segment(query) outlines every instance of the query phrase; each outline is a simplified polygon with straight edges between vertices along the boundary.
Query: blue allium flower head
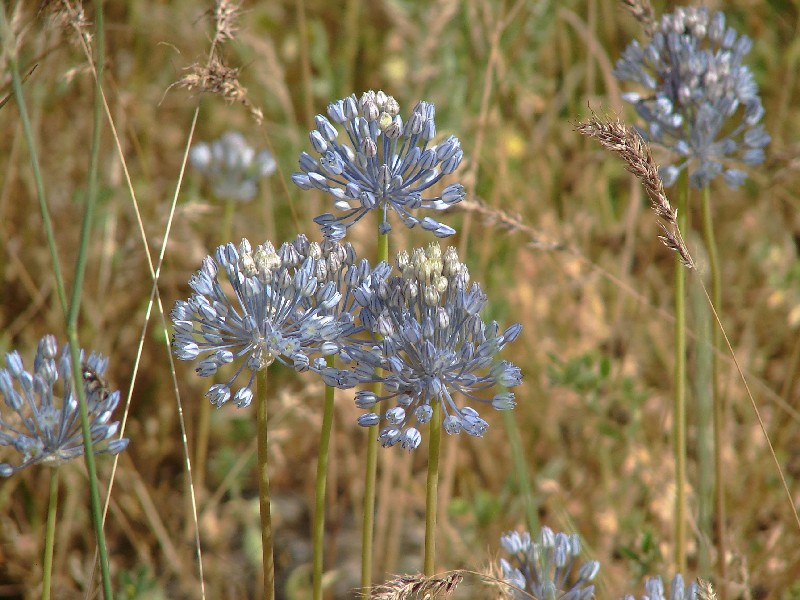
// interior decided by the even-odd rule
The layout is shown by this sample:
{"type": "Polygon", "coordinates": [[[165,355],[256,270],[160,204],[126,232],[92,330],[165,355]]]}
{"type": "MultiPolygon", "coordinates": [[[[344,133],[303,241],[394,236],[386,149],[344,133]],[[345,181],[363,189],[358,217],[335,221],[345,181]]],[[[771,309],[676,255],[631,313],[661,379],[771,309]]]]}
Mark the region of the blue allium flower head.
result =
{"type": "Polygon", "coordinates": [[[502,547],[510,556],[510,560],[501,557],[500,564],[505,580],[510,584],[519,589],[514,591],[516,599],[530,598],[520,590],[524,590],[540,600],[587,600],[593,597],[595,587],[591,583],[599,571],[600,565],[598,561],[589,561],[582,563],[576,574],[572,572],[576,558],[580,555],[581,546],[579,536],[575,534],[554,533],[549,527],[542,527],[538,541],[533,541],[529,533],[510,532],[502,536],[500,542],[502,547]]]}
{"type": "Polygon", "coordinates": [[[420,444],[421,437],[416,425],[424,425],[432,419],[434,403],[439,402],[443,411],[443,428],[450,434],[464,432],[479,437],[483,435],[488,425],[473,407],[456,404],[457,394],[476,401],[490,403],[497,410],[512,409],[515,405],[513,392],[499,391],[490,400],[483,397],[486,392],[498,384],[507,388],[522,383],[519,367],[496,358],[500,351],[518,336],[522,326],[515,324],[500,334],[496,321],[486,325],[478,315],[487,300],[477,283],[469,287],[469,276],[466,266],[460,262],[454,248],[448,248],[443,255],[437,244],[432,243],[425,249],[416,249],[411,256],[404,252],[398,254],[397,263],[401,275],[360,287],[353,292],[361,308],[360,317],[364,327],[375,336],[372,348],[351,348],[351,355],[357,365],[348,372],[330,368],[321,372],[328,385],[347,387],[379,381],[383,383],[383,395],[361,390],[356,396],[356,406],[370,411],[357,420],[361,426],[373,426],[385,418],[389,425],[380,432],[380,440],[385,448],[399,443],[403,448],[414,449],[420,444]],[[377,404],[392,401],[396,404],[381,414],[373,411],[377,404]],[[379,367],[384,371],[379,377],[374,370],[379,367]]]}
{"type": "Polygon", "coordinates": [[[253,249],[248,240],[243,239],[238,247],[231,243],[217,248],[215,257],[207,256],[189,284],[195,293],[188,301],[177,301],[171,314],[174,324],[173,351],[180,360],[193,360],[204,354],[195,371],[202,377],[214,375],[222,366],[236,363],[233,374],[226,382],[212,385],[207,394],[214,405],[220,406],[232,398],[239,408],[249,405],[253,396],[252,388],[256,372],[277,361],[298,371],[305,371],[313,367],[312,358],[336,354],[342,348],[343,338],[355,330],[350,312],[335,309],[343,299],[334,281],[325,281],[318,276],[324,268],[321,247],[301,235],[292,243],[284,243],[277,252],[269,241],[253,249]],[[245,370],[243,385],[235,383],[245,370]]]}
{"type": "Polygon", "coordinates": [[[459,166],[463,155],[459,140],[452,135],[437,145],[430,144],[436,134],[434,119],[435,107],[431,103],[419,102],[406,122],[399,116],[400,108],[395,99],[381,91],[368,91],[359,99],[354,95],[330,104],[328,108],[330,119],[344,129],[348,141],[340,142],[338,129],[325,116],[317,115],[315,129],[309,133],[311,144],[319,160],[304,152],[299,161],[301,171],[292,176],[294,183],[303,189],[319,189],[333,195],[336,208],[345,212],[340,217],[326,212],[315,219],[327,238],[343,239],[347,229],[371,210],[382,210],[381,232],[386,233],[392,229],[388,221],[388,210],[395,211],[409,228],[418,225],[440,237],[452,235],[456,231],[430,217],[418,218],[411,213],[419,208],[441,210],[461,201],[464,196],[464,188],[459,184],[451,184],[437,197],[423,197],[423,193],[459,166]]]}
{"type": "MultiPolygon", "coordinates": [[[[693,582],[686,587],[683,577],[678,573],[673,579],[670,588],[669,594],[665,593],[664,586],[660,577],[655,577],[647,579],[644,584],[645,594],[641,596],[641,600],[697,600],[698,596],[698,588],[697,584],[693,582]]],[[[623,600],[635,600],[634,595],[626,595],[623,600]]]]}
{"type": "MultiPolygon", "coordinates": [[[[0,463],[0,476],[7,477],[24,468],[36,464],[57,466],[85,453],[78,401],[73,391],[69,347],[65,345],[59,357],[55,336],[47,335],[40,340],[32,372],[26,371],[20,354],[14,350],[6,355],[6,368],[0,369],[0,394],[11,413],[4,416],[0,410],[0,446],[11,447],[22,456],[22,462],[15,466],[4,462],[0,463]],[[56,385],[59,379],[64,383],[56,385]]],[[[85,361],[81,352],[84,391],[86,398],[94,454],[108,453],[117,454],[127,447],[129,440],[115,437],[120,423],[110,422],[111,414],[119,404],[119,391],[110,391],[103,377],[108,366],[108,359],[92,352],[85,361]]]]}
{"type": "Polygon", "coordinates": [[[229,131],[212,143],[198,143],[190,149],[189,159],[192,166],[207,179],[215,196],[219,199],[244,202],[252,200],[256,195],[259,180],[273,173],[276,169],[276,162],[269,151],[263,150],[257,153],[239,132],[229,131]]]}
{"type": "Polygon", "coordinates": [[[764,149],[771,139],[761,123],[764,110],[752,72],[741,62],[753,45],[746,35],[739,36],[733,28],[726,27],[724,13],[717,12],[711,16],[706,7],[686,7],[664,15],[644,48],[635,40],[626,48],[614,71],[618,80],[638,82],[644,89],[643,93],[628,93],[623,97],[633,104],[646,125],[639,130],[645,140],[668,148],[674,156],[674,160],[660,169],[665,185],[673,185],[682,169],[690,169],[690,183],[697,188],[705,187],[720,173],[731,188],[743,183],[747,175],[738,166],[742,164],[752,166],[760,164],[765,160],[764,149]]]}

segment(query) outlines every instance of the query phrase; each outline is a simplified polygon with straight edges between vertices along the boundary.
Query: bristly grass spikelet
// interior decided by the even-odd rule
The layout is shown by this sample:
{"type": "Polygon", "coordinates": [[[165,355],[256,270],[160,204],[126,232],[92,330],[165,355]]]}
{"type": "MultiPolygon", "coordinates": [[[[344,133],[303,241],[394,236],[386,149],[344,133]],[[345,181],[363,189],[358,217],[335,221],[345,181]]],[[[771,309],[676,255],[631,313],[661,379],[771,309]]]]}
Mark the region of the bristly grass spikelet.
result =
{"type": "Polygon", "coordinates": [[[395,99],[381,91],[368,91],[357,100],[355,94],[330,104],[327,111],[331,120],[345,130],[348,140],[342,143],[338,140],[340,133],[326,116],[316,115],[316,127],[309,135],[312,147],[319,156],[318,160],[304,152],[299,161],[301,171],[292,176],[294,183],[302,189],[319,189],[335,197],[335,208],[345,212],[340,216],[327,213],[314,218],[326,237],[339,240],[346,235],[346,230],[372,210],[382,211],[380,233],[385,234],[392,230],[387,218],[390,211],[397,213],[407,227],[419,225],[439,237],[446,237],[455,233],[454,229],[430,217],[419,218],[411,214],[419,208],[440,210],[462,201],[465,189],[459,184],[451,184],[437,197],[423,197],[423,192],[457,169],[463,156],[459,140],[452,135],[436,146],[431,144],[436,135],[433,103],[419,102],[405,124],[400,116],[400,107],[395,99]]]}
{"type": "Polygon", "coordinates": [[[444,417],[442,426],[450,435],[464,432],[477,437],[482,437],[488,425],[473,407],[457,405],[455,395],[491,405],[499,411],[515,407],[514,393],[501,390],[490,399],[480,397],[494,386],[513,387],[522,383],[519,367],[496,358],[506,345],[516,339],[522,329],[518,323],[500,333],[496,322],[484,323],[479,314],[488,300],[477,283],[469,284],[469,273],[451,246],[443,253],[435,242],[423,249],[417,249],[410,255],[405,252],[398,253],[397,266],[401,274],[368,289],[363,287],[356,290],[356,299],[361,306],[360,319],[366,329],[374,335],[374,344],[369,348],[353,348],[351,353],[357,364],[350,372],[330,368],[322,373],[329,385],[348,387],[380,381],[383,385],[383,394],[379,396],[371,391],[359,391],[356,396],[356,406],[370,411],[380,404],[393,401],[397,404],[383,413],[367,412],[358,419],[360,426],[371,427],[386,418],[388,425],[380,433],[380,441],[385,448],[397,444],[410,450],[419,446],[422,437],[416,426],[431,422],[435,402],[441,406],[444,417]],[[382,375],[376,375],[376,368],[383,369],[382,375]]]}
{"type": "Polygon", "coordinates": [[[452,572],[442,575],[427,576],[420,574],[399,576],[375,587],[370,590],[368,595],[363,595],[374,600],[414,600],[418,599],[443,600],[450,598],[464,578],[459,572],[452,572]]]}
{"type": "MultiPolygon", "coordinates": [[[[56,337],[48,335],[40,340],[35,358],[33,372],[26,371],[20,355],[16,350],[6,354],[6,368],[0,369],[0,392],[5,404],[16,415],[4,416],[0,412],[0,446],[11,447],[23,457],[19,464],[0,463],[0,476],[7,477],[29,466],[40,464],[53,467],[83,455],[85,451],[76,397],[74,392],[69,347],[65,346],[58,357],[56,337]],[[59,378],[63,384],[57,386],[59,378]]],[[[117,454],[127,447],[128,439],[115,437],[120,423],[109,421],[119,402],[119,391],[110,391],[104,377],[109,360],[93,352],[86,359],[82,359],[83,382],[91,428],[92,447],[94,454],[117,454]]]]}
{"type": "Polygon", "coordinates": [[[602,120],[595,115],[586,121],[578,124],[576,128],[579,133],[598,140],[603,147],[615,153],[624,161],[626,168],[638,178],[645,188],[651,201],[651,206],[659,220],[664,235],[659,236],[665,245],[679,255],[682,263],[688,268],[694,269],[695,265],[678,226],[677,212],[671,205],[666,195],[658,167],[652,157],[649,147],[635,130],[620,121],[602,120]]]}

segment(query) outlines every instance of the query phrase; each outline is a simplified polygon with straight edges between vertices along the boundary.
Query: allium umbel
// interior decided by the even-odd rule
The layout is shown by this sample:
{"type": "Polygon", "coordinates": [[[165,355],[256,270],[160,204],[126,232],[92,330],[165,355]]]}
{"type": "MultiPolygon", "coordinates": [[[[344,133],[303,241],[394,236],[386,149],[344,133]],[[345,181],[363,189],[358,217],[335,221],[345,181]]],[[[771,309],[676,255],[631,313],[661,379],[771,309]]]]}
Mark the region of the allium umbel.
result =
{"type": "Polygon", "coordinates": [[[481,438],[488,425],[473,407],[460,405],[456,400],[459,396],[478,402],[490,404],[497,410],[512,409],[515,405],[513,392],[501,391],[486,399],[485,394],[496,386],[513,387],[521,383],[520,368],[498,358],[498,353],[518,336],[522,326],[516,323],[500,334],[496,322],[484,323],[479,314],[486,303],[486,297],[476,283],[470,286],[467,267],[459,261],[454,248],[448,248],[443,255],[437,244],[431,244],[425,249],[416,249],[411,256],[402,251],[398,256],[397,265],[401,275],[355,290],[355,298],[362,307],[360,318],[365,328],[373,333],[375,342],[371,348],[350,348],[350,354],[357,364],[351,371],[323,370],[323,377],[330,386],[347,387],[381,381],[384,392],[379,396],[370,391],[359,391],[356,396],[356,406],[372,411],[361,416],[358,421],[361,426],[377,425],[383,416],[389,424],[380,431],[380,442],[386,447],[398,444],[407,449],[414,449],[420,444],[421,436],[416,426],[431,422],[434,403],[440,403],[443,413],[443,428],[450,434],[464,432],[481,438]],[[372,412],[378,404],[392,402],[396,404],[382,413],[372,412]],[[376,375],[375,368],[382,368],[382,375],[376,375]]]}
{"type": "MultiPolygon", "coordinates": [[[[12,413],[4,415],[0,410],[0,446],[10,446],[22,456],[22,462],[16,466],[0,462],[0,476],[7,477],[20,470],[35,464],[54,466],[83,455],[85,451],[78,401],[72,389],[72,374],[69,347],[65,345],[59,357],[55,336],[47,335],[40,340],[32,372],[26,371],[20,354],[14,350],[6,355],[6,368],[0,370],[0,395],[12,413]]],[[[109,360],[92,352],[85,361],[81,352],[83,379],[82,383],[87,403],[93,453],[117,454],[127,447],[129,440],[115,437],[120,423],[109,421],[119,402],[119,392],[109,390],[103,377],[109,360]]]]}
{"type": "Polygon", "coordinates": [[[500,558],[500,564],[505,580],[519,590],[513,590],[514,597],[518,599],[529,598],[531,593],[538,600],[587,600],[593,597],[594,585],[590,584],[598,574],[600,566],[599,561],[588,561],[583,563],[575,574],[571,572],[581,549],[580,538],[577,534],[554,533],[549,527],[542,527],[538,541],[533,541],[529,533],[510,532],[500,537],[500,543],[504,550],[510,554],[511,561],[504,558],[500,558]],[[530,593],[523,593],[520,589],[530,593]]]}
{"type": "Polygon", "coordinates": [[[293,243],[284,243],[277,252],[269,241],[252,249],[248,240],[243,239],[238,247],[231,243],[217,248],[215,257],[207,256],[189,284],[195,293],[188,301],[177,301],[171,315],[174,323],[173,351],[180,360],[193,360],[203,355],[195,371],[202,377],[214,376],[220,368],[230,364],[234,374],[225,382],[212,385],[207,394],[214,405],[220,406],[232,398],[239,408],[251,403],[256,372],[277,361],[298,371],[305,371],[312,367],[312,360],[339,352],[346,337],[355,331],[351,313],[340,308],[342,297],[335,281],[326,281],[322,274],[327,271],[320,246],[300,235],[293,243]],[[236,384],[241,375],[245,378],[243,384],[236,384]]]}
{"type": "Polygon", "coordinates": [[[456,233],[452,228],[430,217],[418,218],[411,213],[420,208],[441,210],[461,201],[464,196],[464,188],[459,184],[451,184],[437,197],[423,197],[424,192],[458,167],[463,155],[459,140],[452,135],[436,146],[431,143],[437,133],[434,121],[435,107],[431,103],[419,102],[406,122],[399,116],[400,108],[395,99],[381,91],[368,91],[359,99],[354,95],[330,104],[327,111],[331,120],[344,129],[347,139],[339,140],[340,131],[323,115],[316,115],[316,128],[310,132],[311,145],[319,156],[318,160],[304,152],[299,161],[301,171],[292,176],[294,183],[303,189],[319,189],[334,196],[336,208],[345,212],[340,216],[327,213],[314,218],[326,237],[338,240],[344,237],[347,229],[372,210],[382,211],[381,233],[389,233],[388,211],[395,211],[408,228],[418,225],[441,238],[456,233]]]}
{"type": "Polygon", "coordinates": [[[721,173],[730,188],[744,183],[746,174],[737,167],[737,163],[754,166],[764,162],[764,148],[771,140],[761,123],[764,111],[752,71],[741,62],[753,45],[746,35],[739,36],[733,28],[726,27],[724,13],[717,12],[710,16],[706,7],[677,8],[674,13],[664,15],[644,47],[634,40],[626,49],[613,72],[619,80],[636,82],[644,88],[643,93],[627,93],[623,97],[634,105],[645,125],[639,130],[645,140],[668,148],[676,158],[660,169],[665,185],[672,185],[682,170],[690,167],[690,181],[694,188],[703,188],[721,173]]]}
{"type": "Polygon", "coordinates": [[[270,152],[266,150],[256,152],[239,132],[228,131],[215,141],[210,143],[201,142],[191,148],[189,158],[191,165],[207,179],[215,196],[222,200],[245,202],[251,200],[256,196],[259,180],[273,173],[277,167],[276,162],[270,152]]]}
{"type": "MultiPolygon", "coordinates": [[[[647,579],[644,584],[645,594],[641,596],[641,600],[696,600],[698,597],[698,588],[697,584],[693,582],[686,586],[682,577],[679,573],[673,579],[670,586],[669,594],[666,594],[661,578],[657,576],[647,579]]],[[[627,594],[623,600],[636,600],[633,595],[627,594]]]]}

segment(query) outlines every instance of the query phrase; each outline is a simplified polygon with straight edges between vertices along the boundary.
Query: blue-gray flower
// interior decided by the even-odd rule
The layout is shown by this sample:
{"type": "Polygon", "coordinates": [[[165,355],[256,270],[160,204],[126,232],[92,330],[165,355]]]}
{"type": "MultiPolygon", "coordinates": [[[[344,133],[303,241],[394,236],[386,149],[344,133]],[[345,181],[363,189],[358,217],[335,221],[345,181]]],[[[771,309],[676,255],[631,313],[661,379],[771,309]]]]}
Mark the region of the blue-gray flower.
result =
{"type": "Polygon", "coordinates": [[[675,158],[660,169],[665,185],[672,185],[682,170],[689,168],[692,187],[703,188],[720,173],[731,188],[744,183],[746,175],[738,165],[756,166],[765,160],[764,149],[771,139],[761,123],[764,111],[752,71],[741,62],[753,45],[746,35],[738,36],[734,28],[726,27],[724,13],[718,12],[711,17],[706,7],[687,7],[663,16],[655,31],[644,47],[635,40],[626,48],[614,71],[617,79],[639,83],[645,92],[624,94],[624,98],[633,104],[645,123],[640,132],[644,139],[668,148],[675,158]]]}
{"type": "Polygon", "coordinates": [[[312,359],[340,352],[344,337],[352,331],[352,317],[348,312],[334,310],[342,300],[335,282],[320,280],[321,248],[301,235],[292,243],[284,243],[277,252],[269,241],[254,248],[243,238],[238,248],[231,243],[217,248],[215,257],[207,256],[189,284],[195,293],[188,301],[177,301],[171,314],[174,324],[173,351],[180,360],[192,360],[204,355],[195,371],[202,377],[210,376],[226,365],[232,365],[233,374],[226,382],[212,385],[207,394],[213,404],[220,406],[232,398],[239,408],[249,405],[253,396],[253,384],[257,370],[266,368],[276,360],[301,372],[312,368],[312,359]],[[246,371],[244,384],[237,386],[236,380],[246,371]],[[221,282],[220,271],[225,275],[221,282]]]}
{"type": "Polygon", "coordinates": [[[328,105],[328,114],[333,121],[344,128],[349,142],[339,143],[339,130],[325,116],[316,115],[316,129],[310,132],[311,145],[319,156],[319,161],[304,151],[299,160],[301,171],[292,176],[294,183],[303,189],[319,189],[333,195],[336,208],[345,212],[340,216],[327,213],[314,218],[327,238],[342,239],[348,228],[373,209],[382,211],[381,233],[389,233],[388,211],[395,211],[409,228],[418,225],[440,237],[446,237],[456,232],[452,228],[430,217],[418,218],[411,213],[419,208],[441,210],[463,200],[464,188],[458,183],[447,186],[440,196],[425,198],[422,194],[459,166],[463,156],[459,140],[452,135],[438,145],[429,145],[437,133],[434,121],[435,107],[431,103],[419,102],[406,122],[401,121],[399,103],[381,91],[368,91],[359,100],[353,95],[328,105]]]}
{"type": "MultiPolygon", "coordinates": [[[[6,355],[6,368],[0,370],[0,394],[13,414],[6,416],[0,415],[0,446],[9,446],[22,455],[22,461],[17,466],[0,462],[0,476],[7,477],[22,469],[35,464],[57,466],[85,453],[78,402],[73,393],[70,348],[65,346],[57,360],[57,344],[54,336],[48,335],[40,340],[34,362],[33,372],[26,371],[20,354],[14,350],[6,355]],[[62,382],[59,395],[56,384],[60,378],[62,382]]],[[[103,377],[108,366],[108,359],[92,352],[85,361],[81,350],[84,392],[86,397],[93,452],[117,454],[127,447],[128,439],[115,437],[120,423],[109,421],[119,402],[119,392],[110,390],[103,377]]]]}
{"type": "Polygon", "coordinates": [[[189,159],[192,166],[206,177],[215,196],[220,199],[243,202],[252,200],[256,195],[259,180],[273,173],[277,167],[276,162],[269,151],[263,150],[257,153],[239,132],[229,131],[210,144],[202,142],[195,145],[190,149],[189,159]]]}
{"type": "Polygon", "coordinates": [[[355,298],[361,306],[360,321],[375,337],[371,348],[351,348],[350,353],[356,364],[350,371],[330,369],[321,372],[327,383],[341,387],[381,382],[384,388],[381,397],[370,391],[359,391],[356,396],[356,406],[369,411],[357,420],[361,426],[373,426],[383,418],[389,423],[380,433],[380,440],[385,447],[397,444],[412,450],[420,444],[421,438],[416,425],[424,425],[432,419],[434,403],[439,403],[443,412],[443,428],[450,434],[464,432],[479,437],[483,435],[488,425],[473,407],[456,404],[457,395],[483,403],[490,403],[497,410],[512,409],[515,405],[513,392],[501,391],[486,399],[486,393],[495,386],[513,387],[521,383],[520,368],[498,358],[498,353],[518,336],[522,326],[516,324],[499,334],[497,322],[483,323],[479,314],[487,300],[477,283],[469,287],[469,275],[465,265],[459,261],[454,248],[448,248],[444,255],[437,244],[432,243],[425,249],[416,249],[411,256],[404,252],[398,254],[397,264],[401,275],[355,290],[355,298]],[[378,404],[392,402],[396,404],[380,414],[374,410],[378,404]],[[382,368],[382,375],[376,375],[375,368],[382,368]]]}
{"type": "MultiPolygon", "coordinates": [[[[696,600],[698,597],[698,588],[697,584],[693,582],[686,587],[682,576],[678,574],[672,579],[669,595],[665,594],[665,590],[661,578],[657,576],[646,580],[644,585],[645,593],[640,600],[696,600]]],[[[633,595],[627,594],[623,600],[636,600],[633,595]]]]}
{"type": "Polygon", "coordinates": [[[502,536],[500,542],[502,547],[510,556],[510,560],[501,557],[500,564],[504,579],[518,590],[512,590],[516,599],[530,598],[531,593],[536,599],[549,600],[587,600],[593,597],[595,587],[591,583],[599,571],[600,565],[598,561],[588,561],[582,564],[576,574],[571,573],[581,549],[580,538],[577,534],[554,533],[549,527],[542,527],[537,543],[533,541],[529,533],[510,532],[502,536]]]}

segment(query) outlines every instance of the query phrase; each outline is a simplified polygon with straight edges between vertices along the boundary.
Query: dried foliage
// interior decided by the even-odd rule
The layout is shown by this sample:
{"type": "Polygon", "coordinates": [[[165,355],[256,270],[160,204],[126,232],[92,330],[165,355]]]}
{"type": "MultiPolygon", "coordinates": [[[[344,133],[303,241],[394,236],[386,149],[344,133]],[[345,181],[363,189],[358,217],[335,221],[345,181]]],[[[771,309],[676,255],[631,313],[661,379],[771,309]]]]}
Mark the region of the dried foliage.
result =
{"type": "Polygon", "coordinates": [[[225,65],[218,54],[214,53],[207,65],[193,64],[187,69],[189,73],[172,85],[192,91],[196,90],[202,93],[208,93],[220,96],[230,103],[239,103],[246,107],[258,124],[263,122],[263,114],[261,110],[252,104],[247,95],[247,89],[239,82],[239,70],[225,65]]]}
{"type": "Polygon", "coordinates": [[[638,178],[645,188],[651,200],[651,207],[660,220],[659,224],[663,231],[663,235],[659,237],[668,248],[678,253],[682,262],[687,268],[694,269],[695,264],[689,252],[677,223],[677,212],[671,205],[666,195],[662,181],[658,171],[658,167],[652,157],[649,147],[632,127],[626,125],[620,120],[601,120],[596,114],[586,121],[578,124],[576,128],[581,134],[598,140],[602,146],[618,155],[626,163],[626,168],[638,178]]]}
{"type": "Polygon", "coordinates": [[[622,3],[642,26],[647,36],[651,36],[654,32],[656,27],[654,10],[649,0],[622,0],[622,3]]]}
{"type": "Polygon", "coordinates": [[[435,575],[427,578],[424,574],[402,575],[373,588],[369,594],[365,594],[364,597],[369,597],[375,600],[443,600],[449,599],[463,579],[463,575],[458,570],[444,575],[435,575]]]}

